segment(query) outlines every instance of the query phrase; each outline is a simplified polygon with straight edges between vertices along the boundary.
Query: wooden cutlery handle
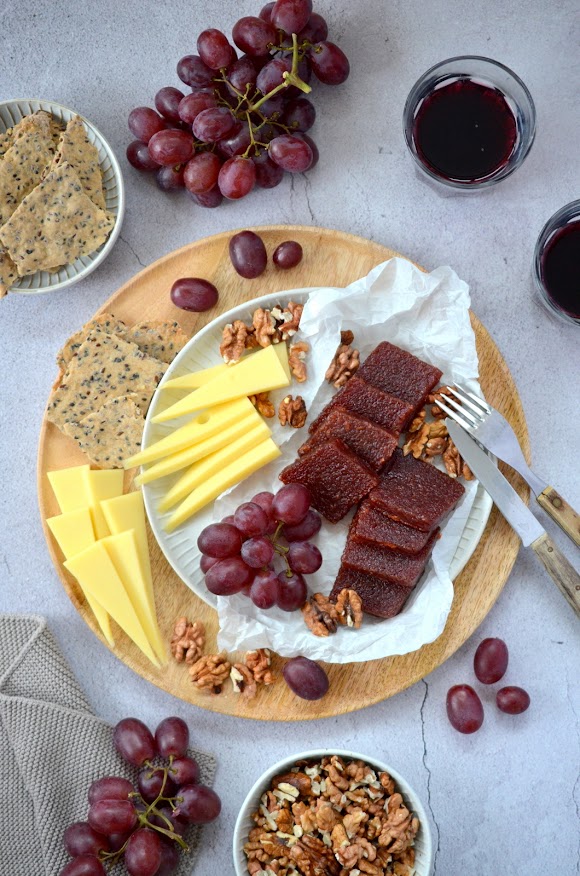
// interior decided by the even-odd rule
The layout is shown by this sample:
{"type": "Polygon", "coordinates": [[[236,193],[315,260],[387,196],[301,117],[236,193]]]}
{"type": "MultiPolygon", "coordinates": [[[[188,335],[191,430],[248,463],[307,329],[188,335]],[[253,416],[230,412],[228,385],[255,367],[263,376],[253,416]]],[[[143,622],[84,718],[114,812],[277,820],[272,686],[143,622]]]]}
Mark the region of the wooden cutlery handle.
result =
{"type": "Polygon", "coordinates": [[[580,545],[580,516],[553,487],[549,486],[536,498],[539,504],[579,547],[580,545]]]}
{"type": "Polygon", "coordinates": [[[548,535],[544,534],[530,545],[562,593],[576,613],[580,618],[580,576],[566,558],[551,540],[548,535]]]}

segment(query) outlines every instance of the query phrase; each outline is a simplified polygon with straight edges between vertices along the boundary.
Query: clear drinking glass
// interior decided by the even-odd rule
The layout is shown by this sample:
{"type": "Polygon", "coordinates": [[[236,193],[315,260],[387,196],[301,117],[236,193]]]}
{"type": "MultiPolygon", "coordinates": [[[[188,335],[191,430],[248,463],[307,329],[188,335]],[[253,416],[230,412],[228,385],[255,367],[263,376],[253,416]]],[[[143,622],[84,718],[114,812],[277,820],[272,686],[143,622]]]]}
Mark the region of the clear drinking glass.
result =
{"type": "Polygon", "coordinates": [[[538,238],[534,252],[533,267],[533,274],[539,299],[552,315],[565,323],[580,325],[580,200],[576,200],[563,207],[552,216],[544,226],[538,238]]]}
{"type": "Polygon", "coordinates": [[[403,116],[404,134],[408,148],[421,172],[441,187],[459,192],[481,191],[508,177],[523,163],[533,144],[535,133],[535,107],[530,93],[520,78],[506,66],[494,60],[479,56],[458,56],[439,63],[425,72],[412,88],[405,105],[403,116]]]}

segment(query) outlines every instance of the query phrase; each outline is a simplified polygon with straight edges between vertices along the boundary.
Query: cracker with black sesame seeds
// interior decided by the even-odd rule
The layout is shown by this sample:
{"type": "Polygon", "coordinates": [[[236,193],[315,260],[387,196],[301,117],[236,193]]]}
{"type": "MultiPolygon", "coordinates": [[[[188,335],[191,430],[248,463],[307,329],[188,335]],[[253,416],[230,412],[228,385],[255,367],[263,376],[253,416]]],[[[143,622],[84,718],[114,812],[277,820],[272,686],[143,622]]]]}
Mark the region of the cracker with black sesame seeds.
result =
{"type": "Polygon", "coordinates": [[[137,344],[141,351],[168,364],[172,362],[175,357],[190,339],[184,332],[178,322],[172,321],[150,321],[136,324],[125,330],[122,335],[126,340],[137,344]]]}
{"type": "Polygon", "coordinates": [[[47,116],[49,119],[49,126],[50,134],[56,148],[65,125],[51,114],[41,110],[28,116],[23,117],[17,124],[1,133],[0,134],[0,158],[3,158],[6,152],[13,144],[22,131],[26,131],[30,119],[40,116],[47,116]]]}
{"type": "Polygon", "coordinates": [[[143,412],[135,400],[135,394],[130,394],[109,399],[102,407],[82,419],[79,424],[65,423],[63,432],[73,438],[92,463],[104,469],[123,468],[123,461],[140,451],[144,424],[143,412]]]}
{"type": "Polygon", "coordinates": [[[104,210],[106,205],[103,187],[103,179],[99,163],[98,150],[89,140],[81,117],[77,115],[70,120],[60,137],[56,154],[48,171],[54,170],[65,162],[72,166],[78,175],[81,184],[88,197],[99,207],[104,210]]]}
{"type": "Polygon", "coordinates": [[[96,411],[110,399],[131,393],[145,393],[154,392],[168,365],[141,352],[137,346],[95,328],[88,336],[68,365],[67,369],[50,399],[47,411],[47,419],[63,431],[65,423],[79,423],[83,418],[96,411]]]}
{"type": "Polygon", "coordinates": [[[114,217],[96,206],[84,192],[76,172],[68,163],[64,162],[47,176],[22,202],[5,225],[0,228],[0,240],[14,262],[20,276],[41,270],[47,270],[57,265],[70,264],[78,257],[92,253],[104,243],[114,225],[114,217]]]}
{"type": "Polygon", "coordinates": [[[51,134],[50,117],[42,112],[27,117],[19,124],[17,132],[12,134],[12,142],[0,162],[0,225],[6,223],[24,200],[38,185],[46,168],[53,158],[55,147],[51,134]]]}
{"type": "Polygon", "coordinates": [[[6,252],[0,251],[0,299],[6,295],[13,283],[18,277],[16,267],[6,252]]]}
{"type": "Polygon", "coordinates": [[[77,332],[72,335],[65,343],[57,355],[57,364],[61,371],[65,371],[68,364],[76,354],[78,350],[89,334],[96,328],[98,328],[108,334],[115,334],[122,338],[123,332],[128,328],[123,321],[116,318],[111,314],[106,312],[91,319],[77,332]]]}

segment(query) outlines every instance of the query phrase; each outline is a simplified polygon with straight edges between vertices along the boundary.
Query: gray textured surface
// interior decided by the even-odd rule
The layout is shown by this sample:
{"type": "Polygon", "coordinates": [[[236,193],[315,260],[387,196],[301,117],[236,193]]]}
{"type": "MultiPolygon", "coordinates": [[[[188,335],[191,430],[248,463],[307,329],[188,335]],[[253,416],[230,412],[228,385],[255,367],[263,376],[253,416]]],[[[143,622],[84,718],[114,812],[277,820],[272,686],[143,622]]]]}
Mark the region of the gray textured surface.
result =
{"type": "MultiPolygon", "coordinates": [[[[322,161],[313,173],[213,211],[201,211],[185,199],[171,199],[125,165],[126,115],[131,106],[151,102],[157,87],[177,83],[173,68],[180,55],[193,51],[196,34],[207,25],[230,29],[236,16],[257,13],[260,3],[117,2],[76,3],[71,0],[5,0],[0,5],[0,97],[50,97],[76,109],[90,118],[110,141],[125,168],[128,208],[122,235],[106,264],[79,287],[35,300],[12,295],[0,304],[0,454],[0,610],[45,613],[96,713],[111,722],[133,712],[150,723],[173,711],[189,720],[193,743],[218,754],[217,788],[224,799],[224,817],[207,831],[196,871],[204,876],[232,873],[230,843],[237,807],[265,764],[306,746],[336,745],[376,753],[404,773],[424,799],[433,816],[439,876],[477,876],[485,872],[514,876],[580,872],[578,853],[579,768],[578,622],[532,555],[521,553],[506,589],[477,634],[439,670],[398,697],[358,714],[305,725],[249,724],[189,707],[143,682],[101,646],[77,616],[57,580],[44,545],[36,506],[35,461],[39,423],[54,374],[53,356],[62,343],[122,282],[165,252],[205,235],[246,225],[274,222],[309,222],[361,234],[390,245],[427,266],[449,263],[471,284],[474,310],[495,337],[517,382],[529,420],[535,464],[578,508],[580,499],[578,420],[579,330],[552,322],[533,301],[530,270],[534,241],[543,223],[556,209],[578,196],[578,101],[580,21],[576,0],[469,3],[464,0],[321,2],[316,7],[328,17],[331,33],[351,57],[353,72],[346,86],[317,95],[318,118],[313,133],[321,148],[322,161]],[[480,198],[440,198],[417,178],[404,148],[400,120],[405,96],[416,78],[432,63],[460,53],[487,54],[513,67],[530,87],[538,109],[538,138],[524,166],[511,178],[480,198]],[[482,731],[471,737],[458,736],[446,722],[444,702],[449,685],[472,680],[471,658],[477,642],[486,635],[502,635],[512,652],[507,681],[528,687],[533,703],[526,715],[513,719],[494,710],[491,691],[485,695],[486,718],[482,731]]],[[[546,527],[575,563],[579,555],[549,522],[546,527]]]]}

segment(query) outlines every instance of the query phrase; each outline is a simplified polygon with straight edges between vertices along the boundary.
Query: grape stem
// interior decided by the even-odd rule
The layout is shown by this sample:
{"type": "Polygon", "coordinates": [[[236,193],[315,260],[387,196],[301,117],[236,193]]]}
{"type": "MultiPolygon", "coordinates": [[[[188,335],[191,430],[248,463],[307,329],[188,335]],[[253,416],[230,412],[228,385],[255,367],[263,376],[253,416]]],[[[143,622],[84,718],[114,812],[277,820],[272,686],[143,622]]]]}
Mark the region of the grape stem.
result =
{"type": "Polygon", "coordinates": [[[299,52],[297,35],[293,33],[292,36],[293,45],[292,50],[292,66],[290,72],[285,71],[283,74],[284,81],[274,88],[255,103],[251,104],[248,108],[248,112],[255,112],[259,107],[276,94],[291,85],[295,86],[305,93],[310,93],[312,89],[309,85],[302,80],[298,74],[299,52]]]}

